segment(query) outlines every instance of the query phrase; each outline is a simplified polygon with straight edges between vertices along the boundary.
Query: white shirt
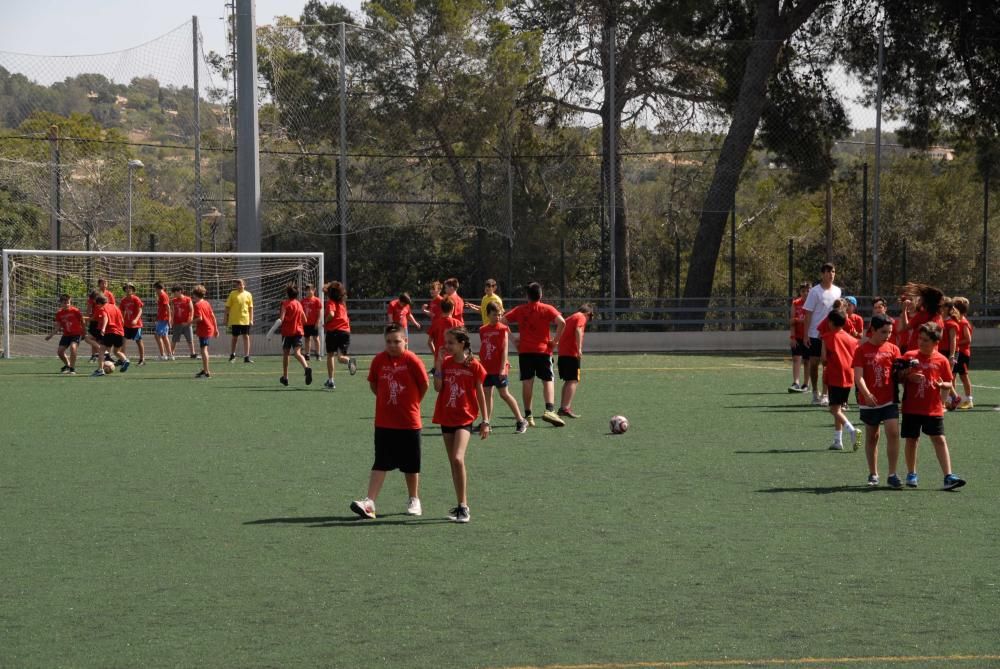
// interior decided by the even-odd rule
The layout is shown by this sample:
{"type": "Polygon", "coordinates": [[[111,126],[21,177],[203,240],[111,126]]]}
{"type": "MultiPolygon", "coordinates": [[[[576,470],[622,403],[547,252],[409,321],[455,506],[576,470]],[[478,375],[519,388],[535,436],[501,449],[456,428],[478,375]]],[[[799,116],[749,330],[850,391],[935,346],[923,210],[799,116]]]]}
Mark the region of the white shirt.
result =
{"type": "Polygon", "coordinates": [[[803,307],[805,311],[811,312],[810,326],[806,336],[819,339],[818,326],[828,315],[832,308],[833,302],[841,297],[841,288],[833,284],[829,289],[824,289],[820,282],[810,289],[803,307]]]}

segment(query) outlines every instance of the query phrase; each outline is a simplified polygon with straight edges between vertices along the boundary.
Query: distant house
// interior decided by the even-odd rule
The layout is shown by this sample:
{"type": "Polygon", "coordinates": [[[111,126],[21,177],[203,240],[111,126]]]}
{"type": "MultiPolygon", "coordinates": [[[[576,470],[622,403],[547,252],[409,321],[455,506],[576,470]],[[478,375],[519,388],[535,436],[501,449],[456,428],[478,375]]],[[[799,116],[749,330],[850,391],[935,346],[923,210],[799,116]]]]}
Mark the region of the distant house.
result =
{"type": "Polygon", "coordinates": [[[950,161],[954,160],[954,149],[948,147],[936,146],[927,148],[926,155],[933,160],[946,161],[950,161]]]}

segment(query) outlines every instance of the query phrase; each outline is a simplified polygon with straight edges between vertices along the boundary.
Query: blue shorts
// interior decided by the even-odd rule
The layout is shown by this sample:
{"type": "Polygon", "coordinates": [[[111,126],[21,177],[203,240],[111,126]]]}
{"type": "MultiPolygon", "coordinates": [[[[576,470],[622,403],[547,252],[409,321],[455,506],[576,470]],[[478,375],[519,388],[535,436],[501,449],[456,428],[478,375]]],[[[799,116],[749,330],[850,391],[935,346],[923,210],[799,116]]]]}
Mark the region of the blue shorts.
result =
{"type": "Polygon", "coordinates": [[[207,347],[210,345],[211,337],[199,337],[199,346],[202,347],[207,347]]]}
{"type": "Polygon", "coordinates": [[[125,328],[125,340],[141,341],[142,337],[142,332],[141,328],[125,328]]]}
{"type": "Polygon", "coordinates": [[[169,332],[169,321],[165,320],[157,320],[155,330],[155,336],[164,337],[168,336],[169,332]]]}

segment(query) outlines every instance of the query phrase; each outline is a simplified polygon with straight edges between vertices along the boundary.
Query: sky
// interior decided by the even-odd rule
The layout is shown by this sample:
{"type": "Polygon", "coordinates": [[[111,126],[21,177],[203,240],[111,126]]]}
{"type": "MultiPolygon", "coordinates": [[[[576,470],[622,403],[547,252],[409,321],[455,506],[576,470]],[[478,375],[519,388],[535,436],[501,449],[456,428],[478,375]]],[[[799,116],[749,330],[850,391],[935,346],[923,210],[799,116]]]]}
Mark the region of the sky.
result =
{"type": "MultiPolygon", "coordinates": [[[[97,0],[90,2],[75,0],[3,0],[0,12],[0,51],[45,55],[71,55],[104,53],[122,50],[144,43],[167,33],[190,20],[192,16],[198,16],[206,51],[226,52],[225,27],[222,19],[226,14],[226,0],[97,0]]],[[[259,25],[270,24],[275,16],[285,15],[298,18],[306,0],[256,0],[256,20],[259,25]]],[[[359,14],[361,0],[342,0],[338,3],[359,14]]]]}

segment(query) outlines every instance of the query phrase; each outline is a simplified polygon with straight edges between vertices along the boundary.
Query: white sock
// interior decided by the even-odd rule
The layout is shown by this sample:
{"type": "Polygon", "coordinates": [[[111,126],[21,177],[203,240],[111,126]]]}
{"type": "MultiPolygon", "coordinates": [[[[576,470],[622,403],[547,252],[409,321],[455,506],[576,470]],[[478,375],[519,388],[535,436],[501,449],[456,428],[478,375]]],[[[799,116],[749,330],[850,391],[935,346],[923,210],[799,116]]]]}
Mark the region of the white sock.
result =
{"type": "Polygon", "coordinates": [[[857,431],[856,430],[852,423],[848,420],[845,423],[844,428],[851,432],[857,431]]]}
{"type": "Polygon", "coordinates": [[[842,444],[842,431],[840,430],[836,430],[834,434],[834,443],[837,444],[842,444]]]}
{"type": "Polygon", "coordinates": [[[970,393],[965,399],[970,402],[974,401],[973,400],[973,397],[970,393]]]}

